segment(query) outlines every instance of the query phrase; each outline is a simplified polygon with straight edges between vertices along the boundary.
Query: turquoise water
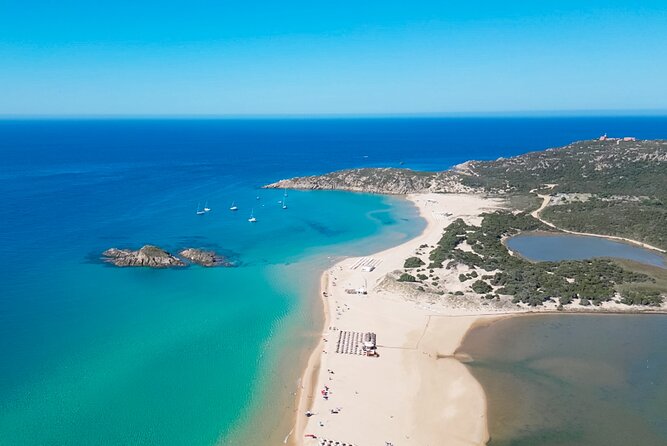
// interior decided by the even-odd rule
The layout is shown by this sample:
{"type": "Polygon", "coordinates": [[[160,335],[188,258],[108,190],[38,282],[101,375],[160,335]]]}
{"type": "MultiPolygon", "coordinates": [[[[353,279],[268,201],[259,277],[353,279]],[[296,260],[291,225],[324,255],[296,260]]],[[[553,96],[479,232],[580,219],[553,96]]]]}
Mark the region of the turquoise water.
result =
{"type": "Polygon", "coordinates": [[[525,233],[509,238],[506,243],[510,249],[531,260],[540,261],[579,260],[600,257],[609,257],[630,260],[649,265],[663,267],[667,267],[665,256],[657,252],[637,246],[604,238],[566,234],[525,233]]]}
{"type": "Polygon", "coordinates": [[[667,443],[667,345],[664,340],[667,335],[667,315],[542,315],[508,318],[472,330],[466,337],[459,351],[471,355],[474,360],[466,365],[482,385],[487,395],[490,439],[489,446],[663,446],[667,443]]]}
{"type": "MultiPolygon", "coordinates": [[[[255,231],[257,239],[250,237],[240,244],[224,228],[227,219],[245,220],[246,214],[231,215],[220,209],[204,217],[206,221],[193,218],[189,225],[197,225],[197,232],[206,234],[206,245],[221,245],[233,251],[240,267],[225,269],[206,269],[194,267],[182,270],[116,269],[84,258],[91,253],[74,247],[59,256],[49,255],[48,266],[34,270],[34,277],[21,283],[21,295],[33,300],[16,307],[16,314],[6,313],[3,327],[5,348],[14,360],[3,364],[1,433],[6,444],[213,444],[226,437],[220,426],[233,426],[241,410],[249,411],[262,400],[256,393],[261,389],[262,367],[276,367],[267,353],[288,316],[303,327],[308,321],[300,321],[299,299],[317,279],[310,265],[300,265],[300,257],[306,254],[314,264],[326,264],[326,255],[369,251],[400,241],[420,230],[422,223],[405,202],[372,196],[291,192],[289,211],[263,212],[257,225],[245,231],[255,231]],[[409,221],[392,219],[395,212],[407,217],[409,221]],[[30,320],[30,324],[13,324],[17,320],[30,320]]],[[[167,246],[188,245],[199,242],[178,237],[150,237],[151,242],[167,246]]],[[[267,203],[275,203],[283,191],[261,192],[267,203]]]]}

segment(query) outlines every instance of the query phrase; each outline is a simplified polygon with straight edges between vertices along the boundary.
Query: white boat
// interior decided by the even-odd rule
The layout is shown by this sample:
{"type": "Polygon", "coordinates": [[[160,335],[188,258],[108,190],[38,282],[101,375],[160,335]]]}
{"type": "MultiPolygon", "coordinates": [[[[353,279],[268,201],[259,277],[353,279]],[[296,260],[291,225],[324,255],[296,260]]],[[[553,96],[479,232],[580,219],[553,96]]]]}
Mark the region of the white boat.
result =
{"type": "Polygon", "coordinates": [[[283,200],[282,201],[282,209],[287,209],[286,198],[283,200]]]}
{"type": "Polygon", "coordinates": [[[210,212],[211,210],[211,208],[209,208],[207,202],[206,202],[204,207],[203,210],[205,212],[210,212]]]}
{"type": "Polygon", "coordinates": [[[196,213],[196,215],[202,215],[206,213],[205,211],[200,209],[200,205],[198,202],[196,213]]]}
{"type": "Polygon", "coordinates": [[[229,207],[230,211],[237,211],[238,209],[238,208],[235,204],[235,202],[232,202],[232,204],[230,208],[229,207]]]}
{"type": "Polygon", "coordinates": [[[284,190],[284,197],[287,197],[288,195],[286,187],[284,190]]]}
{"type": "Polygon", "coordinates": [[[257,220],[254,216],[254,208],[251,212],[251,215],[249,219],[247,220],[252,223],[253,223],[257,222],[257,220]]]}

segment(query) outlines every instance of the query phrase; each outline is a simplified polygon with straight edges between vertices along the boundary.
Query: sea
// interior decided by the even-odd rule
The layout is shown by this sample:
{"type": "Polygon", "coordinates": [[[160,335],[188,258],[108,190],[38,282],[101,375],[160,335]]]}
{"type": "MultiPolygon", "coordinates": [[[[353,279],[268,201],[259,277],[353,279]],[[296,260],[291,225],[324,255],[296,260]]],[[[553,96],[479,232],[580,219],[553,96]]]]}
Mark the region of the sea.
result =
{"type": "Polygon", "coordinates": [[[343,168],[388,166],[437,171],[470,159],[493,159],[561,145],[601,135],[667,138],[667,117],[601,117],[479,118],[253,119],[46,119],[0,120],[0,445],[279,445],[289,432],[295,390],[307,357],[316,342],[322,322],[318,285],[320,272],[342,256],[365,255],[403,242],[421,233],[425,224],[414,207],[403,198],[340,192],[266,190],[260,186],[283,178],[324,173],[343,168]],[[150,243],[174,252],[186,247],[213,249],[233,261],[235,267],[166,269],[117,268],[101,262],[100,253],[109,247],[137,248],[150,243]],[[195,212],[206,205],[212,210],[202,216],[195,212]],[[247,222],[252,212],[258,222],[247,222]],[[240,209],[230,212],[232,202],[240,209]]]}

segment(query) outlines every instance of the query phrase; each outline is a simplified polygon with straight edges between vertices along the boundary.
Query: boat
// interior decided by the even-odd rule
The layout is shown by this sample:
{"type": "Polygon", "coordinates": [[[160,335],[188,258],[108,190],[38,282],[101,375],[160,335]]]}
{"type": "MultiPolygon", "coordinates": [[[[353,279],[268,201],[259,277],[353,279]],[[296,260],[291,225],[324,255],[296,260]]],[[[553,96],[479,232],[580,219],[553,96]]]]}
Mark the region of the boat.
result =
{"type": "Polygon", "coordinates": [[[206,211],[200,209],[200,205],[198,202],[196,213],[196,215],[202,215],[206,213],[206,211]]]}
{"type": "Polygon", "coordinates": [[[209,208],[207,202],[206,202],[204,207],[203,210],[205,212],[210,212],[211,210],[211,208],[209,208]]]}
{"type": "Polygon", "coordinates": [[[251,215],[249,219],[247,220],[252,223],[253,223],[257,222],[257,220],[254,216],[254,208],[251,212],[251,215]]]}
{"type": "Polygon", "coordinates": [[[232,204],[230,208],[229,207],[230,211],[237,211],[238,209],[238,208],[235,204],[235,202],[232,202],[232,204]]]}
{"type": "Polygon", "coordinates": [[[286,198],[283,200],[282,201],[282,209],[287,209],[286,198]]]}
{"type": "Polygon", "coordinates": [[[287,197],[288,195],[287,189],[284,189],[284,197],[287,197]]]}

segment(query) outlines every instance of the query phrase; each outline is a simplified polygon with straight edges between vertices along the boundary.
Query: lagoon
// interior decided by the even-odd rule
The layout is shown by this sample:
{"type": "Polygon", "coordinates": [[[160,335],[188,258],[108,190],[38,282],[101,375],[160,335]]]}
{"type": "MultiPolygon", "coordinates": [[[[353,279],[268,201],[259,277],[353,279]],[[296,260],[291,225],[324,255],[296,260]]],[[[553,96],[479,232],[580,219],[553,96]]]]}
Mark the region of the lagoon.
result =
{"type": "Polygon", "coordinates": [[[657,446],[667,444],[667,420],[664,415],[667,404],[667,344],[663,341],[667,335],[667,315],[541,315],[506,318],[471,329],[458,352],[470,355],[472,361],[466,364],[484,388],[488,402],[490,446],[621,446],[630,445],[657,446]]]}
{"type": "Polygon", "coordinates": [[[663,268],[667,267],[665,257],[657,252],[637,246],[600,237],[550,233],[535,232],[521,234],[508,239],[506,243],[509,249],[530,260],[537,261],[579,260],[604,257],[630,260],[649,265],[663,268]]]}

